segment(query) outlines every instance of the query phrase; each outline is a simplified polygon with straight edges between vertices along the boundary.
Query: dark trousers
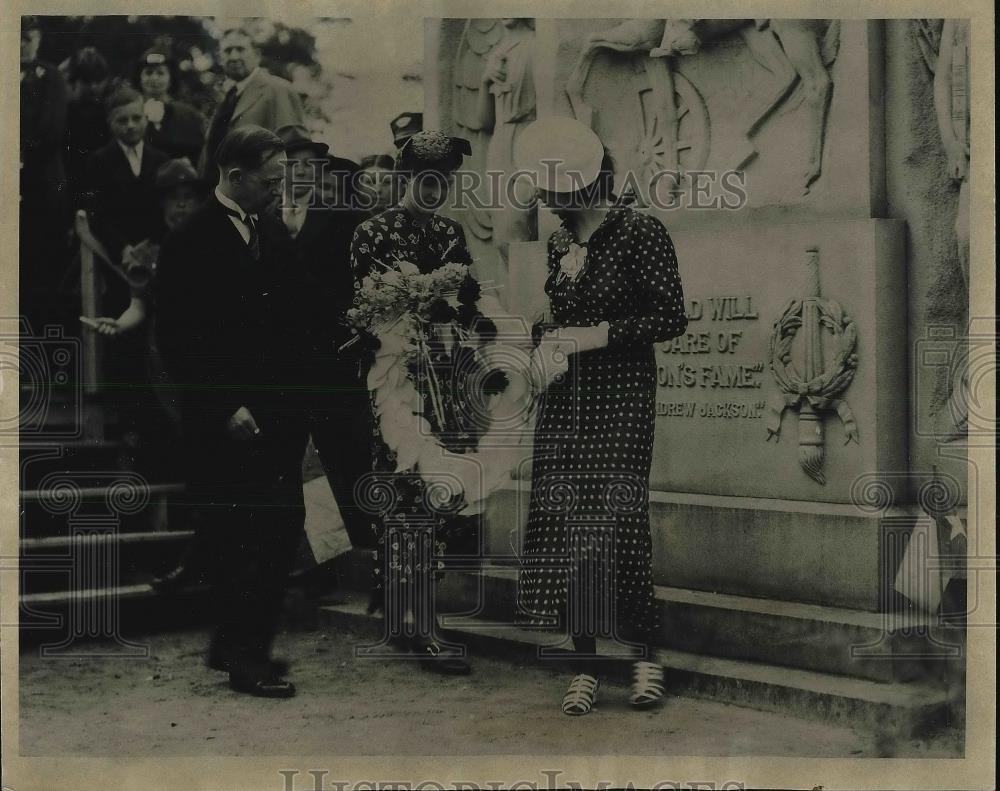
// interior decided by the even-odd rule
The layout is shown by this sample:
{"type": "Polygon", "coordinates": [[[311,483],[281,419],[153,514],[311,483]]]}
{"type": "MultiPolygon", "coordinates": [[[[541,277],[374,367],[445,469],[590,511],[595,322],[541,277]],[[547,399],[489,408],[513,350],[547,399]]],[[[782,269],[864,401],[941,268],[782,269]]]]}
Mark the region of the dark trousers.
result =
{"type": "Polygon", "coordinates": [[[247,442],[222,439],[203,447],[197,467],[201,473],[192,483],[192,494],[204,522],[198,542],[210,565],[211,594],[214,631],[211,647],[238,667],[251,667],[267,660],[280,618],[286,584],[305,519],[300,456],[305,426],[277,426],[263,421],[254,413],[262,429],[261,441],[247,442]]]}
{"type": "Polygon", "coordinates": [[[328,482],[344,521],[347,533],[353,547],[367,549],[374,548],[376,540],[372,514],[363,507],[363,498],[359,497],[363,479],[372,472],[372,425],[367,392],[355,383],[349,382],[347,386],[320,391],[311,397],[308,415],[308,429],[318,454],[328,482]]]}

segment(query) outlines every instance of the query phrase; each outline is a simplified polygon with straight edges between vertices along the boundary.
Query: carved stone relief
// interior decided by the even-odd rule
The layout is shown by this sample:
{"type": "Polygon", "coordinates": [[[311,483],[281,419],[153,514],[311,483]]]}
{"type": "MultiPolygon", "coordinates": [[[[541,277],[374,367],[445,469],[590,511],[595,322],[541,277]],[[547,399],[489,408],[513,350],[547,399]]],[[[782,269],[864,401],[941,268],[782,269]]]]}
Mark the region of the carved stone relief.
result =
{"type": "Polygon", "coordinates": [[[537,239],[537,223],[534,209],[515,208],[507,198],[508,194],[517,195],[516,207],[531,203],[530,186],[522,180],[509,186],[505,179],[514,171],[513,152],[515,141],[522,130],[536,118],[536,98],[533,69],[535,36],[533,20],[524,18],[468,19],[456,56],[454,78],[454,121],[460,132],[472,140],[473,154],[468,167],[481,177],[476,193],[484,207],[465,212],[467,229],[479,239],[492,242],[499,255],[502,276],[506,276],[510,243],[537,239]]]}
{"type": "MultiPolygon", "coordinates": [[[[802,105],[809,144],[796,188],[806,194],[821,174],[826,121],[833,85],[828,69],[838,54],[840,26],[838,20],[738,19],[629,19],[610,29],[589,34],[565,89],[575,116],[588,124],[594,124],[594,109],[585,101],[584,92],[594,62],[601,52],[638,53],[644,65],[653,99],[656,129],[667,141],[660,156],[669,168],[681,165],[670,152],[681,140],[698,150],[710,147],[710,123],[698,124],[703,138],[693,143],[677,127],[685,110],[697,113],[705,106],[697,89],[679,72],[681,58],[697,54],[704,45],[711,45],[736,35],[744,42],[752,58],[772,77],[761,90],[766,98],[751,111],[745,128],[737,131],[744,141],[730,161],[717,163],[727,169],[743,168],[757,155],[751,140],[779,109],[792,110],[802,105]]],[[[699,153],[691,170],[703,166],[707,156],[699,153]]],[[[735,130],[724,130],[731,137],[735,130]]]]}

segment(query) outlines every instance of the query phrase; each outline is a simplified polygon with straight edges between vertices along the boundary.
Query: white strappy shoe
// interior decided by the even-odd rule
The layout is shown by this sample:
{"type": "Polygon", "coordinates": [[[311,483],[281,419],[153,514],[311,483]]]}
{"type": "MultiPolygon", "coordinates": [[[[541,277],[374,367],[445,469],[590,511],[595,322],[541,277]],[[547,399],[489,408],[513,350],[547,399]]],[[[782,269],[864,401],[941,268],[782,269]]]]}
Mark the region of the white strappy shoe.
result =
{"type": "Polygon", "coordinates": [[[660,665],[646,661],[636,661],[633,666],[633,679],[630,703],[634,708],[648,708],[659,702],[665,694],[663,669],[660,665]]]}
{"type": "Polygon", "coordinates": [[[573,716],[589,714],[596,700],[596,696],[600,683],[598,679],[588,674],[579,674],[573,678],[562,701],[562,713],[573,716]]]}

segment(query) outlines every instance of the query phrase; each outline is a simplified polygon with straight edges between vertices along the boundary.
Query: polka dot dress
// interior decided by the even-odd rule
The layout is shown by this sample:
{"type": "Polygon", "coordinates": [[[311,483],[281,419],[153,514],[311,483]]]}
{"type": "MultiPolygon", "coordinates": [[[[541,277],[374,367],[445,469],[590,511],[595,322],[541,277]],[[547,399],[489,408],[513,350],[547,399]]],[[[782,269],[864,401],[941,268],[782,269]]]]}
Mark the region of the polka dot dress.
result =
{"type": "Polygon", "coordinates": [[[545,285],[555,323],[561,326],[592,326],[609,321],[608,347],[570,356],[569,372],[543,394],[536,432],[531,498],[522,559],[518,602],[521,622],[529,626],[560,625],[574,634],[610,634],[611,622],[618,636],[645,640],[656,631],[648,502],[648,483],[654,439],[656,372],[653,343],[674,338],[686,330],[682,291],[673,244],[662,222],[628,207],[629,197],[624,195],[611,209],[586,244],[587,255],[580,273],[572,279],[560,273],[560,262],[576,239],[565,225],[548,239],[549,276],[545,285]]]}

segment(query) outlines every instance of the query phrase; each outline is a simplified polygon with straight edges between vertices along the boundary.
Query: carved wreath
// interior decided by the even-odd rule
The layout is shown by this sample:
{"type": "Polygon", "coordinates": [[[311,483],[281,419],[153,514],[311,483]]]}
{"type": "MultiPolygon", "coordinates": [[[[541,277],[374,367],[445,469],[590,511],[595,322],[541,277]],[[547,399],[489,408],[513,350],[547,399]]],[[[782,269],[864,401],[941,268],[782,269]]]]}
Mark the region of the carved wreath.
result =
{"type": "Polygon", "coordinates": [[[771,406],[771,416],[768,426],[768,440],[779,435],[782,415],[786,409],[798,407],[804,400],[816,411],[834,409],[844,424],[846,436],[845,444],[852,440],[859,442],[856,422],[850,406],[840,397],[853,381],[858,361],[856,350],[858,337],[854,321],[835,300],[814,299],[820,325],[832,331],[837,341],[837,351],[832,362],[813,378],[807,381],[797,371],[791,359],[791,345],[803,322],[802,314],[805,300],[792,299],[775,322],[769,345],[770,367],[783,397],[771,406]]]}

